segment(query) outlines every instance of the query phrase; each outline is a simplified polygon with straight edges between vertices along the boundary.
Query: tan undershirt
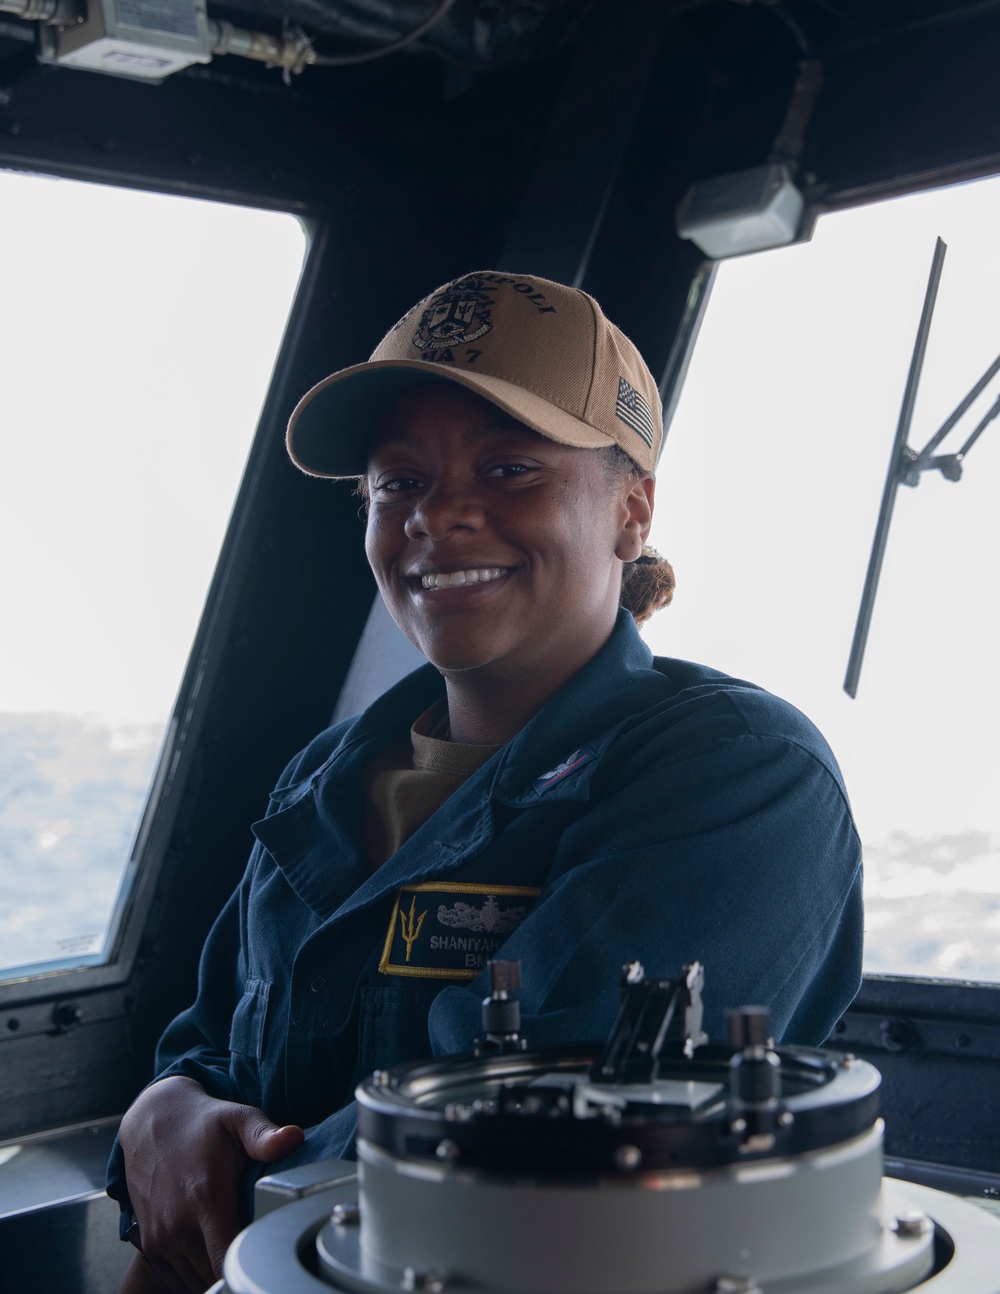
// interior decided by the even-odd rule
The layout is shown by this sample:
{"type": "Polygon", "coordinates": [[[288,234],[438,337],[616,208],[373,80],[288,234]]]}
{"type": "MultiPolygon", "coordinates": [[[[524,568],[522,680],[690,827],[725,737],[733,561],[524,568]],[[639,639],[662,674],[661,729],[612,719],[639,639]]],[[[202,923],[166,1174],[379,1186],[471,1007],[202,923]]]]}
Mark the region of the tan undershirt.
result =
{"type": "Polygon", "coordinates": [[[362,772],[365,795],[365,838],[370,867],[375,871],[475,772],[501,749],[501,745],[476,745],[455,743],[432,734],[447,730],[447,703],[443,697],[415,721],[409,734],[388,748],[362,772]]]}

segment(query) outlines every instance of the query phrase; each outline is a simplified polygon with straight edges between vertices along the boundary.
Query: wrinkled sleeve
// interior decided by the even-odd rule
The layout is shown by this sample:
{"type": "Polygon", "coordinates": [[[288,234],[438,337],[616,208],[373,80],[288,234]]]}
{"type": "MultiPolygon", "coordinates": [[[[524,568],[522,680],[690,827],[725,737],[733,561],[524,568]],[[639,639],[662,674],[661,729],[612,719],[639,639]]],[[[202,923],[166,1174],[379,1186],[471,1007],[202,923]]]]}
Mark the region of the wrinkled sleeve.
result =
{"type": "MultiPolygon", "coordinates": [[[[241,934],[243,913],[256,862],[256,848],[242,882],[214,923],[204,946],[199,964],[198,991],[195,1003],[172,1021],[157,1044],[154,1081],[181,1074],[194,1079],[213,1097],[233,1101],[241,1100],[230,1074],[229,1034],[234,1011],[244,991],[245,965],[241,934]]],[[[122,1147],[116,1138],[109,1162],[106,1185],[107,1192],[122,1205],[122,1237],[133,1220],[128,1196],[122,1147]]]]}
{"type": "MultiPolygon", "coordinates": [[[[195,1080],[213,1097],[236,1102],[244,1100],[231,1074],[230,1034],[236,1009],[246,991],[245,933],[247,905],[263,847],[256,843],[240,884],[213,924],[203,948],[199,964],[197,996],[192,1006],[177,1015],[162,1034],[155,1053],[154,1082],[180,1074],[195,1080]]],[[[275,796],[295,786],[310,771],[321,767],[330,750],[329,734],[323,734],[286,767],[275,789],[275,796]]],[[[122,1148],[117,1136],[109,1160],[106,1181],[107,1193],[122,1205],[120,1228],[122,1239],[134,1219],[129,1198],[122,1148]]]]}
{"type": "Polygon", "coordinates": [[[157,1079],[178,1075],[194,1078],[213,1097],[234,1101],[241,1099],[230,1074],[230,1031],[234,1013],[246,988],[246,967],[243,936],[245,909],[260,846],[256,846],[240,888],[232,895],[210,931],[200,958],[197,996],[194,1004],[180,1014],[168,1025],[157,1046],[155,1064],[157,1079]]]}
{"type": "MultiPolygon", "coordinates": [[[[231,1075],[229,1040],[234,1013],[245,991],[245,962],[243,937],[243,916],[255,869],[256,849],[244,879],[215,922],[204,946],[199,969],[199,991],[194,1005],[175,1018],[161,1037],[156,1054],[156,1082],[175,1074],[193,1078],[213,1097],[239,1103],[245,1100],[231,1075]]],[[[353,1158],[357,1108],[353,1102],[307,1130],[304,1146],[281,1165],[288,1168],[326,1158],[353,1158]]],[[[120,1230],[122,1238],[134,1220],[128,1193],[122,1148],[116,1138],[108,1168],[107,1191],[122,1207],[120,1230]]],[[[242,1211],[245,1218],[253,1216],[252,1191],[256,1179],[273,1170],[273,1165],[250,1165],[243,1182],[242,1211]]]]}
{"type": "MultiPolygon", "coordinates": [[[[705,1027],[712,1039],[724,1038],[724,1009],[754,1002],[770,1006],[775,1037],[815,1046],[827,1037],[860,985],[862,933],[861,851],[842,785],[832,768],[807,747],[783,737],[747,735],[715,743],[677,759],[628,759],[616,778],[616,790],[596,804],[563,836],[549,881],[533,911],[497,955],[522,960],[522,1032],[533,1046],[606,1036],[618,1007],[620,966],[638,957],[650,975],[672,976],[694,958],[706,966],[705,1027]]],[[[448,987],[436,999],[428,1020],[436,1054],[466,1050],[480,1029],[480,1002],[487,989],[484,975],[467,987],[448,987]]]]}

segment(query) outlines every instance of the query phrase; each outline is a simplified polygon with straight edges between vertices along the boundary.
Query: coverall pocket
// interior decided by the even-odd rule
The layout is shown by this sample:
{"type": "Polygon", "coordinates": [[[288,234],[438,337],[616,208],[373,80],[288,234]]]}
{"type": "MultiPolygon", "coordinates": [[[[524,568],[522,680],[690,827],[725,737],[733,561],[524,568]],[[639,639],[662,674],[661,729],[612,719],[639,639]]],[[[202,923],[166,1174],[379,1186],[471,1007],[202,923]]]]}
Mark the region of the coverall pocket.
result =
{"type": "Polygon", "coordinates": [[[358,1078],[365,1077],[376,1069],[427,1057],[431,1054],[427,1022],[428,1009],[441,987],[362,987],[358,1069],[358,1078]]]}
{"type": "Polygon", "coordinates": [[[233,1015],[230,1036],[230,1053],[248,1056],[258,1061],[262,1058],[270,983],[250,978],[247,982],[245,991],[233,1015]]]}

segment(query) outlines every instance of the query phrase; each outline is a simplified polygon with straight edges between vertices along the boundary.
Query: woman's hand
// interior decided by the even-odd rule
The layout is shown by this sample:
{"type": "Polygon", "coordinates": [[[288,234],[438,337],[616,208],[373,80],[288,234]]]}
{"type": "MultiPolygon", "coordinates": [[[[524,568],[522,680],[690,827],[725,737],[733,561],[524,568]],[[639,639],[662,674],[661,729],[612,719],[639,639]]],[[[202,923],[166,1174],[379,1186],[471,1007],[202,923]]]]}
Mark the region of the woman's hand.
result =
{"type": "Polygon", "coordinates": [[[151,1263],[145,1260],[142,1254],[135,1253],[119,1289],[119,1294],[169,1294],[170,1287],[161,1281],[151,1263]]]}
{"type": "Polygon", "coordinates": [[[194,1079],[174,1075],[152,1085],[141,1094],[126,1113],[120,1131],[129,1194],[139,1227],[143,1258],[132,1264],[121,1288],[121,1294],[163,1290],[173,1294],[201,1294],[220,1276],[225,1251],[240,1229],[239,1182],[250,1162],[276,1163],[300,1147],[305,1136],[301,1128],[293,1125],[278,1128],[257,1108],[211,1098],[194,1079]]]}

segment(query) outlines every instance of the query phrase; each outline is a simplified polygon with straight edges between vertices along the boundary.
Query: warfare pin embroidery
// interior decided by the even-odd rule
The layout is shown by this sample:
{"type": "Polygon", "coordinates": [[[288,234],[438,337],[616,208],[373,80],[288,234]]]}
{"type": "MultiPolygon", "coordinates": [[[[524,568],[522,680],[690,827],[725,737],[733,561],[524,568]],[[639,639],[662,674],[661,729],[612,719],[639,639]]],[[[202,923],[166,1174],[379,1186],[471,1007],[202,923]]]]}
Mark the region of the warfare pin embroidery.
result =
{"type": "Polygon", "coordinates": [[[380,973],[415,977],[469,980],[475,978],[527,915],[541,890],[535,887],[429,882],[402,888],[397,892],[379,966],[380,973]]]}

